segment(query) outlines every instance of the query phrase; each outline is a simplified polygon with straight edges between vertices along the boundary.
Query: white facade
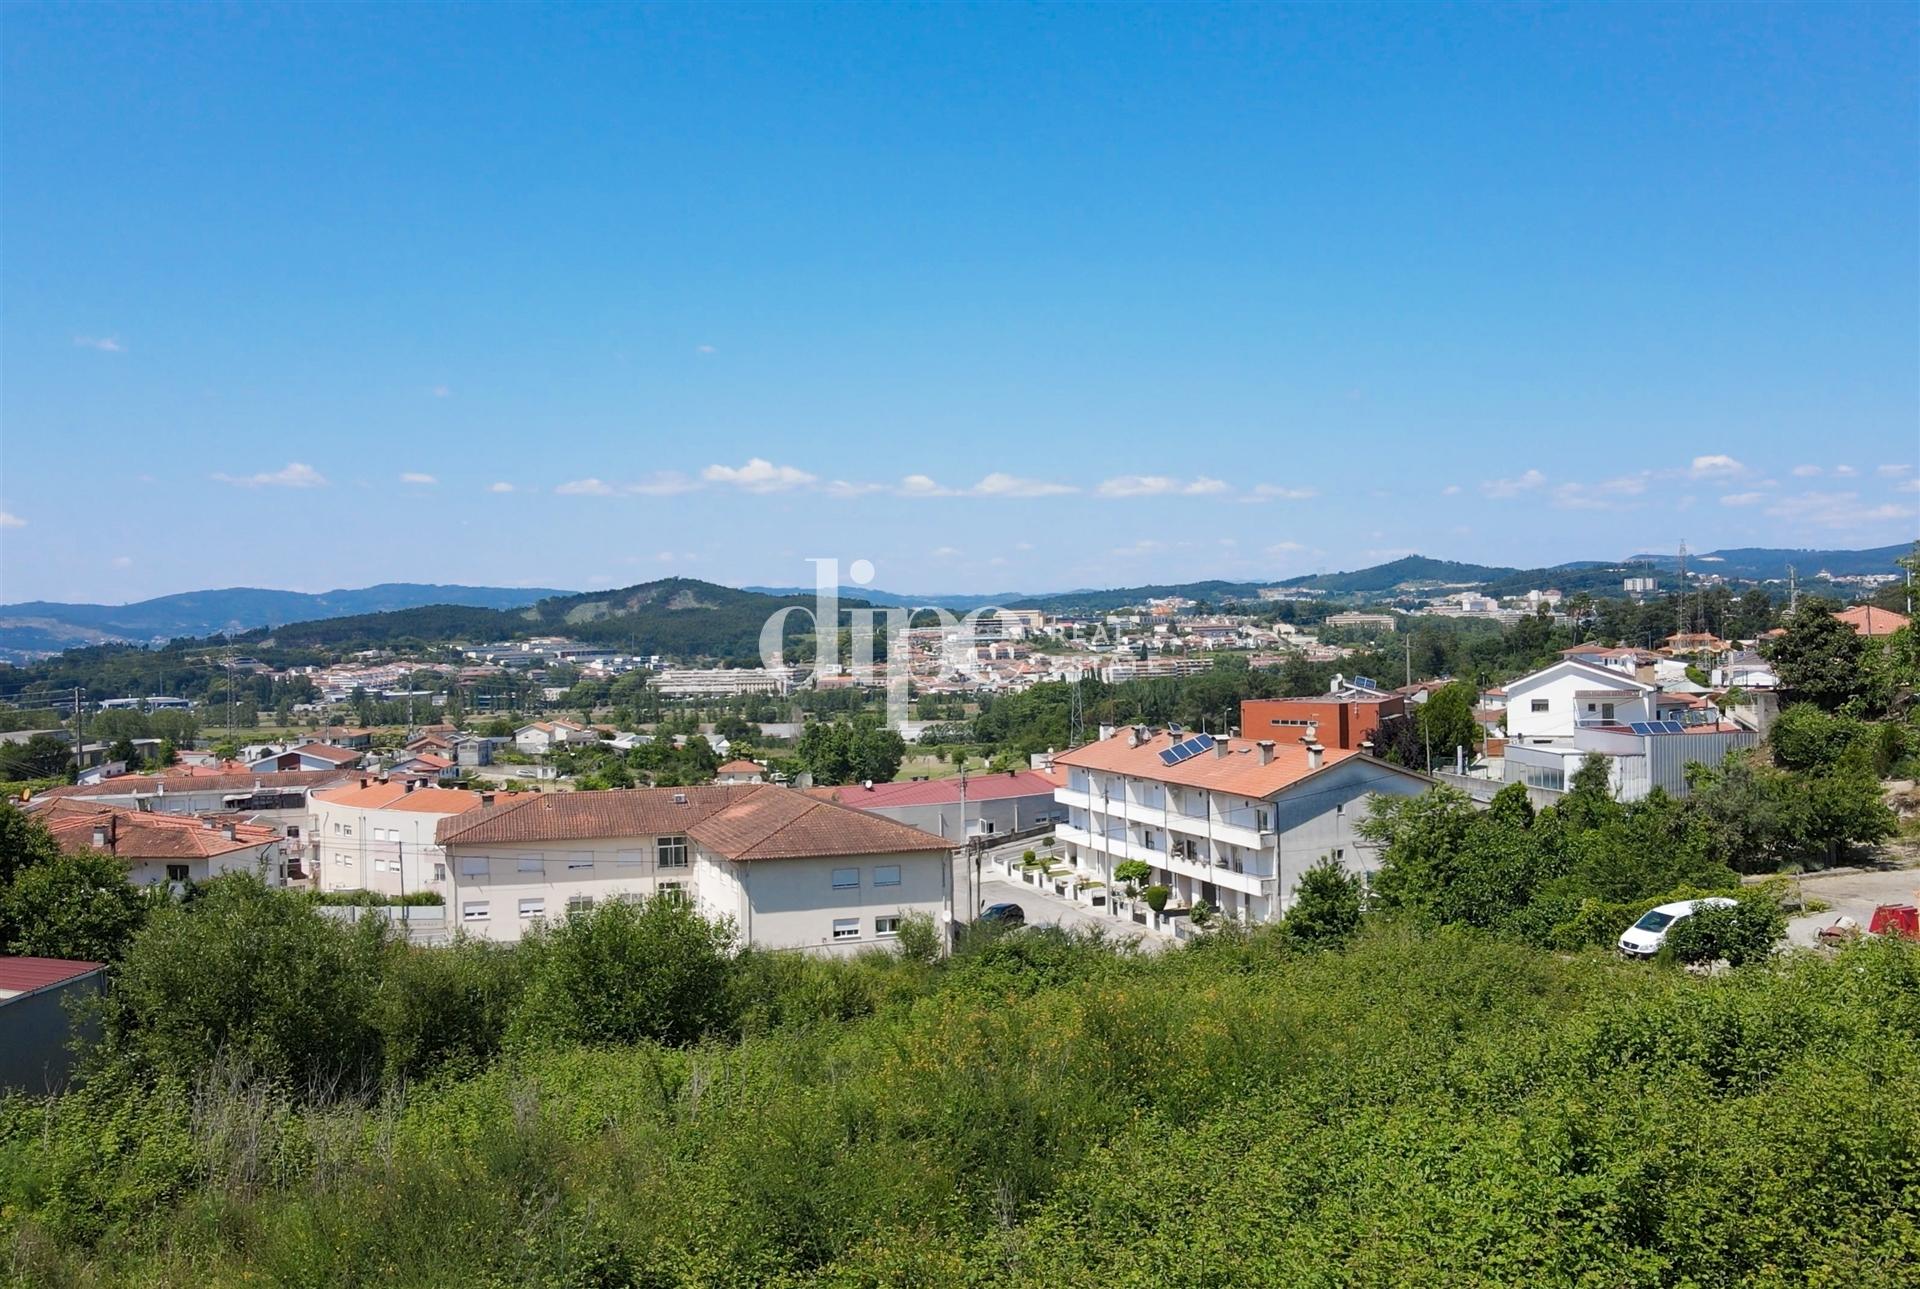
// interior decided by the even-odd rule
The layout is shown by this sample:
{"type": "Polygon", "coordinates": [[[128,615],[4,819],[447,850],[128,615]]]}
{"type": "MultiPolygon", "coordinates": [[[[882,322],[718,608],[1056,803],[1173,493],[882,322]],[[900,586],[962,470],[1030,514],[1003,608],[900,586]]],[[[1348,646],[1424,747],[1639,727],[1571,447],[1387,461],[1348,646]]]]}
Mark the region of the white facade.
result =
{"type": "Polygon", "coordinates": [[[1570,740],[1580,726],[1654,720],[1651,703],[1656,687],[1624,673],[1569,658],[1505,685],[1508,747],[1518,744],[1546,744],[1570,740]]]}
{"type": "Polygon", "coordinates": [[[951,916],[952,858],[949,852],[732,861],[679,834],[669,836],[592,838],[536,843],[454,843],[448,846],[448,917],[451,928],[494,941],[517,942],[537,921],[551,921],[606,900],[637,899],[677,890],[707,916],[732,918],[741,946],[843,953],[893,942],[901,917],[917,911],[943,923],[951,916]]]}
{"type": "Polygon", "coordinates": [[[536,723],[516,730],[514,738],[517,751],[532,755],[546,754],[559,747],[596,741],[598,737],[590,731],[569,722],[557,721],[536,723]]]}
{"type": "Polygon", "coordinates": [[[1229,915],[1256,922],[1278,919],[1291,904],[1301,873],[1326,856],[1355,873],[1371,872],[1378,864],[1354,831],[1375,795],[1420,795],[1432,785],[1425,777],[1367,757],[1353,755],[1263,798],[1250,798],[1107,771],[1070,766],[1066,785],[1055,791],[1056,802],[1067,811],[1067,821],[1055,828],[1071,872],[1060,883],[1093,903],[1104,904],[1115,887],[1113,868],[1126,860],[1142,860],[1155,868],[1150,881],[1171,888],[1169,907],[1189,907],[1198,899],[1229,915]]]}
{"type": "Polygon", "coordinates": [[[365,890],[393,896],[425,891],[448,894],[448,866],[445,852],[434,840],[438,822],[453,812],[430,812],[414,809],[370,808],[326,800],[325,793],[311,797],[312,821],[308,835],[310,867],[316,889],[324,891],[365,890]]]}

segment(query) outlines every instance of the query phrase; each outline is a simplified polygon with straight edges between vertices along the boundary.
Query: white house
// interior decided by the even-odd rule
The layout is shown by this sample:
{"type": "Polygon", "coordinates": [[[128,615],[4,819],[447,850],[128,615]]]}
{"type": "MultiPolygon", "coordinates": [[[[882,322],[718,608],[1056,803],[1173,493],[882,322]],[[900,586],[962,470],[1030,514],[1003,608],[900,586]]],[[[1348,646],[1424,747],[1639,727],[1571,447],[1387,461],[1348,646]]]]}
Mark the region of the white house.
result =
{"type": "Polygon", "coordinates": [[[319,890],[365,890],[396,896],[425,890],[447,895],[447,858],[435,838],[439,822],[481,807],[482,793],[430,786],[431,779],[408,778],[377,781],[363,776],[358,782],[311,794],[312,823],[307,833],[309,869],[319,890]]]}
{"type": "Polygon", "coordinates": [[[1607,756],[1612,793],[1623,802],[1642,799],[1657,785],[1672,796],[1686,795],[1685,766],[1697,762],[1717,766],[1729,752],[1754,745],[1757,734],[1722,720],[1718,708],[1699,694],[1667,691],[1656,683],[1572,656],[1539,671],[1507,683],[1505,780],[1551,791],[1563,791],[1589,754],[1607,756]]]}
{"type": "Polygon", "coordinates": [[[248,768],[255,772],[342,770],[357,767],[363,759],[364,753],[358,750],[320,743],[308,743],[279,753],[267,755],[250,762],[248,768]]]}
{"type": "Polygon", "coordinates": [[[1322,748],[1312,727],[1297,742],[1187,735],[1135,726],[1056,756],[1053,765],[1067,777],[1053,795],[1067,817],[1054,831],[1065,852],[1065,871],[1046,875],[1060,891],[1109,908],[1116,865],[1136,859],[1152,865],[1151,883],[1170,887],[1169,909],[1184,909],[1201,900],[1228,915],[1255,922],[1279,918],[1291,903],[1300,875],[1326,856],[1357,874],[1377,866],[1355,831],[1374,795],[1419,795],[1434,783],[1427,777],[1356,751],[1322,748]]]}
{"type": "Polygon", "coordinates": [[[953,842],[777,784],[718,785],[535,794],[507,798],[443,821],[437,835],[448,856],[450,916],[460,930],[493,940],[515,942],[533,924],[592,907],[596,901],[678,892],[708,916],[732,918],[741,945],[842,953],[891,942],[906,914],[920,912],[948,925],[953,917],[953,842]]]}
{"type": "Polygon", "coordinates": [[[564,720],[536,722],[516,729],[514,739],[516,748],[521,752],[534,755],[545,754],[569,744],[583,744],[597,741],[598,737],[595,733],[577,724],[564,720]]]}
{"type": "Polygon", "coordinates": [[[759,763],[745,759],[735,759],[721,764],[716,771],[715,782],[723,784],[755,784],[767,781],[767,768],[759,763]]]}
{"type": "Polygon", "coordinates": [[[232,815],[206,817],[178,814],[157,814],[68,798],[54,800],[36,813],[64,852],[95,852],[115,857],[126,866],[128,881],[138,886],[205,881],[231,871],[254,873],[272,885],[284,884],[285,866],[281,835],[275,828],[232,815]]]}

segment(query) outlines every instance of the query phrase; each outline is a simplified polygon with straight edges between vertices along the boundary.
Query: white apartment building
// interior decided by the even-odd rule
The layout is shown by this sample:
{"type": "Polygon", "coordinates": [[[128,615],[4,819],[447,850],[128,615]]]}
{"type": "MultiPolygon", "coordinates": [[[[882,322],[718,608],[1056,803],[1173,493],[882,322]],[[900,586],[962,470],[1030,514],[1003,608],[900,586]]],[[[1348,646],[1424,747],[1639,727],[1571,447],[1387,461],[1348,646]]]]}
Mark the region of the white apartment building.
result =
{"type": "Polygon", "coordinates": [[[598,735],[582,726],[565,720],[535,722],[516,729],[514,737],[516,750],[531,755],[541,755],[570,744],[581,744],[598,741],[598,735]]]}
{"type": "Polygon", "coordinates": [[[659,671],[650,683],[658,693],[675,696],[730,696],[752,694],[784,695],[791,692],[793,685],[792,671],[787,668],[725,668],[703,669],[670,668],[659,671]]]}
{"type": "Polygon", "coordinates": [[[1428,777],[1354,751],[1321,748],[1311,728],[1302,740],[1286,742],[1181,734],[1135,726],[1054,757],[1054,769],[1067,777],[1054,796],[1067,818],[1055,828],[1070,870],[1058,883],[1066,892],[1109,907],[1115,865],[1137,859],[1154,867],[1150,882],[1171,888],[1170,909],[1190,908],[1198,900],[1231,916],[1254,922],[1276,919],[1290,906],[1301,873],[1324,856],[1359,874],[1378,866],[1355,832],[1374,795],[1419,795],[1434,783],[1428,777]]]}
{"type": "Polygon", "coordinates": [[[522,795],[444,820],[437,833],[449,864],[448,917],[455,928],[496,941],[515,942],[532,926],[610,899],[640,899],[672,890],[691,900],[706,916],[732,918],[740,945],[842,954],[892,942],[905,915],[918,911],[950,926],[953,916],[953,842],[782,785],[716,784],[699,786],[522,795]]]}
{"type": "Polygon", "coordinates": [[[447,857],[435,838],[439,821],[479,808],[486,797],[476,792],[432,786],[426,779],[410,778],[379,781],[362,776],[357,783],[311,794],[312,822],[307,833],[309,869],[316,889],[324,891],[363,890],[394,896],[426,891],[447,895],[447,857]]]}

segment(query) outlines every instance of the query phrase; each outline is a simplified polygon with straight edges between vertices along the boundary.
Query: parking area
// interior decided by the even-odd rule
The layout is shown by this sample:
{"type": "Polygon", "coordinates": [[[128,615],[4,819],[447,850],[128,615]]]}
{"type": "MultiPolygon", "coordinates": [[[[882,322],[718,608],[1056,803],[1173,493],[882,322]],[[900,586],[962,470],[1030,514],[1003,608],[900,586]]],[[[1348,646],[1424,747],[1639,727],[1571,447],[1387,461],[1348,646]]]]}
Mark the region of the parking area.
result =
{"type": "Polygon", "coordinates": [[[983,907],[1001,903],[1016,903],[1025,911],[1028,926],[1056,925],[1069,930],[1102,928],[1111,936],[1121,939],[1136,938],[1147,948],[1157,948],[1171,942],[1171,937],[1152,932],[1128,919],[1110,917],[1099,911],[1030,886],[989,877],[981,883],[983,907]]]}
{"type": "Polygon", "coordinates": [[[1805,896],[1818,899],[1831,906],[1824,911],[1791,919],[1786,933],[1790,944],[1809,947],[1816,943],[1816,933],[1843,915],[1853,917],[1863,929],[1867,926],[1874,908],[1882,904],[1908,904],[1920,899],[1920,868],[1907,867],[1808,875],[1796,880],[1805,896]]]}

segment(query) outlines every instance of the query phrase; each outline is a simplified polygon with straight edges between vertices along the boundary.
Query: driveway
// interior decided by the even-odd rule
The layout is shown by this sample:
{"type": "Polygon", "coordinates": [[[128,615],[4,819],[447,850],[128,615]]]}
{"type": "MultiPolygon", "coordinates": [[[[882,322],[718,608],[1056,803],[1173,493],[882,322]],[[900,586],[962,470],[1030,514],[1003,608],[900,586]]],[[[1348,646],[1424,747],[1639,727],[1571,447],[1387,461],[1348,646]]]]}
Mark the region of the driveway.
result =
{"type": "Polygon", "coordinates": [[[1804,896],[1818,899],[1832,906],[1823,912],[1790,919],[1787,930],[1788,943],[1802,947],[1815,945],[1817,931],[1844,915],[1853,917],[1864,931],[1876,905],[1914,903],[1920,896],[1920,868],[1890,868],[1827,874],[1810,874],[1796,880],[1804,896]]]}
{"type": "Polygon", "coordinates": [[[1126,918],[1112,917],[1102,912],[1033,887],[988,877],[981,884],[983,907],[1000,903],[1018,904],[1026,914],[1028,926],[1055,925],[1067,930],[1086,930],[1101,928],[1117,940],[1138,939],[1144,948],[1155,949],[1173,942],[1170,936],[1152,932],[1126,918]]]}

